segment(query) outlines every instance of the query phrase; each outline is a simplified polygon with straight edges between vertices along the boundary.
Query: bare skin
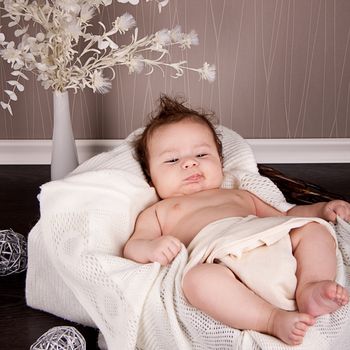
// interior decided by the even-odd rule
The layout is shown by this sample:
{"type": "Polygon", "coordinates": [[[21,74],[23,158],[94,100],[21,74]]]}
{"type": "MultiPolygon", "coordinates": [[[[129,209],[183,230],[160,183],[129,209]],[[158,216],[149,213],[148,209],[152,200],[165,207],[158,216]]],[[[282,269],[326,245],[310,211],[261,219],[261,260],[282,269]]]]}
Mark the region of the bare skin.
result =
{"type": "MultiPolygon", "coordinates": [[[[181,249],[181,243],[187,246],[204,226],[212,222],[228,217],[245,217],[249,215],[260,217],[282,216],[317,217],[334,222],[337,215],[350,221],[350,204],[343,201],[334,201],[304,206],[297,206],[286,212],[278,211],[247,191],[231,189],[227,190],[220,188],[223,178],[221,159],[209,127],[191,119],[186,119],[178,122],[162,126],[155,130],[149,139],[148,151],[149,155],[149,168],[152,184],[162,200],[142,212],[137,219],[134,232],[124,248],[124,257],[141,263],[158,262],[164,266],[172,262],[181,249]]],[[[250,329],[273,335],[290,345],[301,344],[308,328],[315,323],[315,317],[334,311],[347,303],[349,298],[347,290],[335,282],[336,266],[335,241],[329,231],[320,223],[312,223],[290,231],[293,253],[297,263],[297,277],[296,302],[299,310],[292,312],[278,309],[254,293],[238,280],[231,270],[222,265],[205,263],[194,266],[183,278],[183,290],[187,299],[192,305],[225,324],[238,329],[250,329]]]]}
{"type": "Polygon", "coordinates": [[[292,230],[290,235],[293,249],[293,253],[298,262],[297,273],[298,286],[296,292],[296,298],[299,311],[304,312],[316,317],[321,315],[330,313],[335,311],[340,307],[347,304],[349,300],[348,291],[334,281],[336,273],[336,261],[335,257],[332,259],[326,258],[326,265],[324,262],[324,257],[330,257],[334,251],[334,241],[330,238],[327,230],[315,223],[311,223],[301,228],[292,230]],[[310,265],[321,267],[317,274],[318,278],[315,278],[315,271],[310,265]],[[303,259],[302,256],[311,254],[313,260],[303,259]],[[316,251],[320,254],[311,253],[316,251]]]}
{"type": "MultiPolygon", "coordinates": [[[[242,329],[252,329],[273,335],[290,345],[301,344],[308,328],[315,323],[314,317],[332,312],[348,302],[348,293],[346,289],[334,282],[336,267],[334,239],[324,227],[316,222],[291,231],[290,235],[294,254],[298,262],[297,278],[299,282],[296,291],[298,311],[292,312],[279,309],[260,298],[239,281],[229,269],[221,265],[209,264],[200,264],[191,269],[185,277],[183,285],[185,295],[191,304],[220,321],[232,327],[242,329]],[[216,269],[211,278],[211,269],[216,269]],[[228,305],[232,306],[232,311],[228,310],[228,305]]],[[[293,215],[293,209],[288,213],[282,213],[269,206],[247,191],[218,189],[214,189],[185,196],[180,196],[166,199],[145,210],[137,221],[134,236],[124,250],[126,256],[141,262],[159,261],[163,266],[169,264],[178,253],[181,247],[180,242],[187,246],[200,230],[210,222],[227,217],[254,215],[264,216],[293,215]],[[129,249],[133,242],[140,245],[142,251],[129,249]],[[147,244],[151,245],[150,249],[145,249],[145,237],[147,244]]],[[[314,215],[322,213],[324,204],[318,204],[307,208],[307,212],[314,215]]],[[[295,209],[301,215],[302,208],[295,209]]]]}

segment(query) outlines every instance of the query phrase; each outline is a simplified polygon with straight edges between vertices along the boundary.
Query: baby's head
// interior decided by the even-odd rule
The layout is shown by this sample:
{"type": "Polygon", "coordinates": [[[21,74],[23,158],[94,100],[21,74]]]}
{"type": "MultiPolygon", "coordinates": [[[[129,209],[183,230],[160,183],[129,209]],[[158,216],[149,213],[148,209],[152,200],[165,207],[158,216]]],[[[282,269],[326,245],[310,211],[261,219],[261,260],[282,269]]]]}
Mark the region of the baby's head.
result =
{"type": "Polygon", "coordinates": [[[146,177],[149,182],[154,185],[160,197],[164,198],[196,192],[205,189],[218,188],[222,183],[222,144],[213,124],[214,115],[200,112],[184,106],[184,102],[163,95],[160,99],[159,109],[151,117],[143,132],[134,142],[135,151],[137,159],[140,163],[146,177]]]}

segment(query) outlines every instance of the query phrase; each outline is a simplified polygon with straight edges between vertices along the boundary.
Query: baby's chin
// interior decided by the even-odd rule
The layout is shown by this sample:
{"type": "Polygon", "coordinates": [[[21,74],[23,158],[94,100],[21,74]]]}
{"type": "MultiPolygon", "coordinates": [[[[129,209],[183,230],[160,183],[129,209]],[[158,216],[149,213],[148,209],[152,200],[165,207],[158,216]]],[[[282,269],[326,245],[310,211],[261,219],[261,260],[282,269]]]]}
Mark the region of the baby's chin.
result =
{"type": "Polygon", "coordinates": [[[176,191],[171,192],[162,194],[157,193],[161,199],[165,199],[175,197],[183,196],[187,195],[191,195],[199,192],[219,188],[216,186],[208,186],[201,183],[192,183],[191,184],[187,184],[187,185],[182,187],[176,191]]]}

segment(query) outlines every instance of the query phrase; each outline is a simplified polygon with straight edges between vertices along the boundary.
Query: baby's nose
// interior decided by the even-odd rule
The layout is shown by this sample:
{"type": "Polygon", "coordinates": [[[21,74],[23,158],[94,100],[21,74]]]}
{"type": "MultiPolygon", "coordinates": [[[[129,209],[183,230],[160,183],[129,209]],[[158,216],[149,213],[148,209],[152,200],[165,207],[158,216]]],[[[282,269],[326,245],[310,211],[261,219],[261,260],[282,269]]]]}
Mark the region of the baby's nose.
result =
{"type": "Polygon", "coordinates": [[[185,169],[190,168],[196,166],[198,166],[199,163],[198,162],[195,158],[186,158],[188,159],[184,160],[183,166],[185,169]]]}

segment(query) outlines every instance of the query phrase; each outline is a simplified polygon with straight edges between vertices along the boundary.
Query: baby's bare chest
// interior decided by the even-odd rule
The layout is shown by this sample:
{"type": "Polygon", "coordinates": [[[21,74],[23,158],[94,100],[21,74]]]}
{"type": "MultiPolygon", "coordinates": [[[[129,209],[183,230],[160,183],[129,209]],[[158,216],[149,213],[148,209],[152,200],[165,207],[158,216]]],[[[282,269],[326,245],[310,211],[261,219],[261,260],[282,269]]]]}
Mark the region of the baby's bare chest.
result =
{"type": "Polygon", "coordinates": [[[162,201],[157,208],[157,214],[163,235],[172,235],[180,239],[186,246],[190,242],[201,229],[210,223],[223,218],[232,216],[235,217],[240,216],[255,215],[254,208],[249,194],[245,191],[231,190],[225,190],[220,189],[201,192],[194,195],[170,198],[162,201]]]}

